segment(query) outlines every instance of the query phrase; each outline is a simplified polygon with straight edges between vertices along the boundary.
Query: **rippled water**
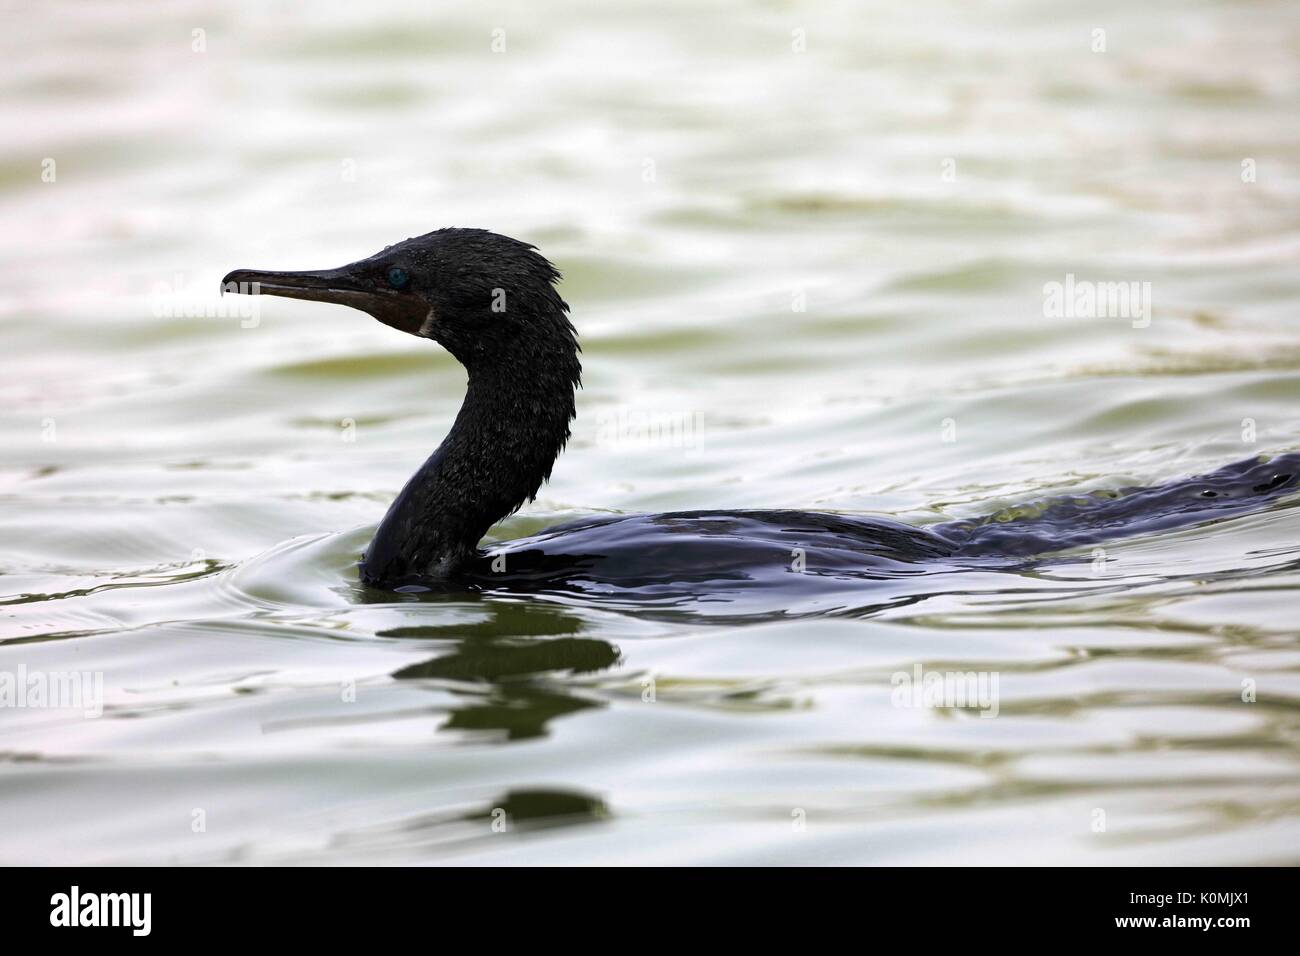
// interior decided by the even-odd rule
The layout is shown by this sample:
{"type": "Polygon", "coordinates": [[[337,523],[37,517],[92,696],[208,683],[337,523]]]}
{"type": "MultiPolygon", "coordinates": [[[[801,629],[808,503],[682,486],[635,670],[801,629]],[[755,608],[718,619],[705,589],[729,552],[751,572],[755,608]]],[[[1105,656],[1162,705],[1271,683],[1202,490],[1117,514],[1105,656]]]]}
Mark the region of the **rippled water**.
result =
{"type": "Polygon", "coordinates": [[[917,524],[977,517],[1047,496],[1150,485],[1299,446],[1300,20],[1293,4],[1053,3],[495,5],[437,12],[427,5],[41,4],[4,32],[0,438],[0,673],[103,675],[103,716],[38,706],[0,708],[0,861],[9,862],[1263,863],[1300,861],[1299,511],[1294,493],[1261,512],[1069,551],[1015,574],[969,575],[857,616],[769,614],[740,624],[640,615],[586,600],[372,594],[359,587],[354,563],[389,500],[452,421],[465,379],[448,355],[342,308],[268,299],[256,315],[200,315],[227,269],[333,267],[439,225],[481,226],[534,241],[562,268],[586,363],[574,439],[536,503],[492,531],[503,540],[591,514],[700,508],[797,508],[885,515],[917,524]],[[1150,282],[1151,321],[1046,316],[1045,283],[1150,282]],[[898,677],[952,671],[997,679],[996,708],[901,706],[898,677]]]}

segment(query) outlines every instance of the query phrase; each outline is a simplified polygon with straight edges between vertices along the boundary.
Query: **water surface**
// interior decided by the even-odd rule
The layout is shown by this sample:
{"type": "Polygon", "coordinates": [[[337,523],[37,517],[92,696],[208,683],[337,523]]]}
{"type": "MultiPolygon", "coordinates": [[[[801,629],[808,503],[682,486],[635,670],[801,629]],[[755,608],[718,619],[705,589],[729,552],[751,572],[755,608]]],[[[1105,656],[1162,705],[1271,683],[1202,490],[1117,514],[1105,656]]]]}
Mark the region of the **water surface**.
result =
{"type": "Polygon", "coordinates": [[[268,299],[257,316],[215,312],[217,280],[232,267],[330,268],[441,225],[481,226],[533,241],[562,268],[586,363],[574,438],[536,502],[492,531],[500,541],[593,514],[709,508],[794,508],[873,514],[920,524],[979,517],[1043,497],[1151,485],[1299,445],[1300,21],[1292,4],[967,4],[575,3],[435,10],[428,5],[41,4],[4,33],[0,288],[0,670],[102,674],[103,715],[40,707],[0,708],[0,863],[1271,863],[1300,861],[1299,511],[1293,494],[1259,513],[1069,550],[1047,565],[917,584],[864,613],[795,615],[781,606],[743,623],[634,613],[592,601],[478,595],[390,596],[361,589],[354,563],[390,499],[451,423],[465,379],[448,355],[342,308],[268,299]],[[1046,316],[1043,285],[1067,279],[1151,283],[1150,320],[1046,316]],[[895,676],[917,669],[998,676],[997,717],[979,708],[899,707],[895,676]]]}

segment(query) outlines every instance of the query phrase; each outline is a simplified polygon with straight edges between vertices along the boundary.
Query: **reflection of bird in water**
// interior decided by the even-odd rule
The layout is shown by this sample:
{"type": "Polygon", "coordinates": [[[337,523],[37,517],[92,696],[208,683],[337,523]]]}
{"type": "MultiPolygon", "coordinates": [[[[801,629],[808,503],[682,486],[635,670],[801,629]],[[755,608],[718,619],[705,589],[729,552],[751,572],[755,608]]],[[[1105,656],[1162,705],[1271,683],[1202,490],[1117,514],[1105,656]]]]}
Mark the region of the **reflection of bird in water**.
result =
{"type": "Polygon", "coordinates": [[[545,605],[507,601],[484,601],[487,616],[480,621],[402,626],[380,631],[377,637],[451,642],[452,646],[436,657],[398,669],[391,675],[398,680],[437,680],[443,688],[469,684],[469,689],[453,690],[466,701],[448,711],[447,722],[439,729],[478,732],[500,732],[512,741],[545,735],[551,720],[602,705],[597,698],[573,692],[569,686],[551,679],[564,675],[588,675],[607,670],[620,662],[620,650],[603,639],[579,636],[584,626],[580,618],[545,605]]]}
{"type": "Polygon", "coordinates": [[[464,365],[468,373],[467,397],[447,437],[398,494],[361,560],[361,578],[368,585],[391,590],[499,589],[520,592],[565,591],[634,604],[681,606],[684,602],[730,600],[740,591],[774,589],[796,593],[824,586],[824,581],[897,579],[938,569],[1020,567],[1033,555],[1255,511],[1297,486],[1300,453],[1238,463],[1210,474],[1158,486],[1043,501],[1010,520],[964,521],[919,528],[880,518],[797,511],[709,511],[609,516],[574,522],[480,552],[478,544],[490,527],[535,496],[569,437],[581,371],[575,334],[555,285],[560,275],[532,246],[482,230],[443,229],[403,242],[340,269],[303,272],[233,271],[222,288],[350,305],[408,334],[436,340],[464,365]]]}

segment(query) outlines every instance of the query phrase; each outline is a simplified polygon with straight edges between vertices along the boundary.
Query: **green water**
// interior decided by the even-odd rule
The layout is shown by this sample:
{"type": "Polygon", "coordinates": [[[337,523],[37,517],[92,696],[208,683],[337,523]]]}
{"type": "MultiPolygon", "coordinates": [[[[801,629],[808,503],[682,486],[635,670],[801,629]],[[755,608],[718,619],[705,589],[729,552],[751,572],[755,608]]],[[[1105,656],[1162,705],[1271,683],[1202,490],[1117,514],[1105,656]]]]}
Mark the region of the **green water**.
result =
{"type": "Polygon", "coordinates": [[[589,606],[473,597],[402,601],[359,588],[354,563],[389,500],[451,423],[465,379],[448,355],[343,308],[268,298],[257,316],[199,315],[229,268],[330,268],[441,225],[481,226],[533,241],[562,268],[586,367],[573,440],[536,502],[492,531],[505,539],[594,512],[783,507],[880,513],[915,522],[980,516],[1042,495],[1155,483],[1300,444],[1300,16],[1290,3],[1051,3],[499,3],[438,11],[428,4],[44,4],[24,11],[4,33],[0,289],[0,672],[101,674],[103,715],[40,706],[0,708],[0,863],[1300,863],[1299,513],[1292,498],[1265,513],[1108,545],[1105,552],[940,593],[862,618],[774,619],[738,627],[663,621],[589,606]],[[1043,286],[1066,280],[1150,282],[1151,321],[1045,316],[1043,286]],[[893,676],[916,668],[998,675],[997,718],[974,708],[897,707],[893,676]]]}

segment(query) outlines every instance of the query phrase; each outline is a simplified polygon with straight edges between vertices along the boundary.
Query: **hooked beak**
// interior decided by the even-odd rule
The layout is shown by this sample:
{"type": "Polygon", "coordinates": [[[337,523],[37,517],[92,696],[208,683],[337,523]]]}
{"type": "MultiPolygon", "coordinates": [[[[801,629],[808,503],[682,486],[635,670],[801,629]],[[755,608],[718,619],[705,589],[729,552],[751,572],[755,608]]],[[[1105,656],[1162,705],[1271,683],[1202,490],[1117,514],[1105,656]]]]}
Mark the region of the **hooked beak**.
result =
{"type": "Polygon", "coordinates": [[[227,274],[222,281],[222,291],[243,294],[266,294],[315,301],[321,301],[347,305],[364,310],[365,304],[374,294],[373,290],[363,290],[358,288],[345,269],[285,272],[238,269],[227,274]]]}
{"type": "Polygon", "coordinates": [[[355,277],[354,267],[347,266],[336,269],[292,272],[239,269],[230,272],[222,280],[221,291],[242,294],[262,294],[345,305],[367,313],[383,323],[410,334],[421,335],[428,307],[415,296],[362,284],[355,277]]]}

